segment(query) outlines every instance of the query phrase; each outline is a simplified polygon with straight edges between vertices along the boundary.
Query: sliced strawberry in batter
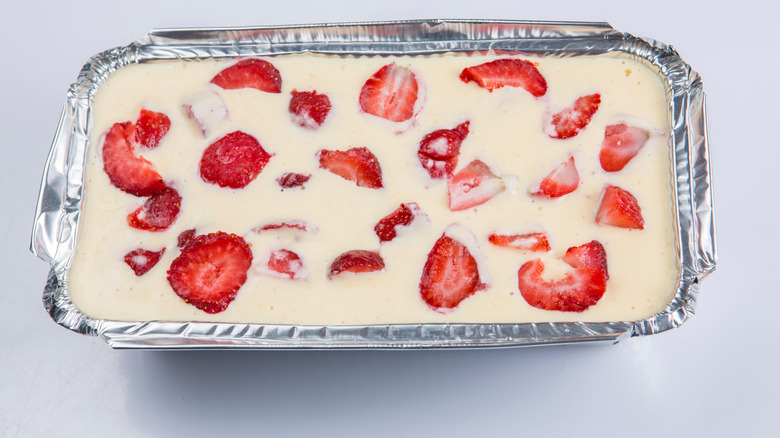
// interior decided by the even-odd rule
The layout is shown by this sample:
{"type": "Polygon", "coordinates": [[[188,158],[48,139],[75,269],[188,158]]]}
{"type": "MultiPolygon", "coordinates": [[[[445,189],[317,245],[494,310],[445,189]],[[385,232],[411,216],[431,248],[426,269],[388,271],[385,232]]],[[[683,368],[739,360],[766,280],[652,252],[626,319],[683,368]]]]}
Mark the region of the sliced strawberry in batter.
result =
{"type": "Polygon", "coordinates": [[[610,125],[605,128],[605,137],[602,143],[599,158],[601,166],[606,172],[615,172],[623,169],[627,163],[637,155],[649,138],[650,134],[647,130],[622,123],[620,124],[610,125]]]}
{"type": "Polygon", "coordinates": [[[180,233],[177,238],[177,247],[182,248],[188,244],[196,235],[196,229],[189,229],[180,233]]]}
{"type": "Polygon", "coordinates": [[[446,178],[452,175],[457,165],[461,144],[469,132],[469,120],[452,129],[441,129],[428,134],[423,139],[420,143],[418,151],[418,157],[422,165],[428,172],[431,178],[446,178]]]}
{"type": "Polygon", "coordinates": [[[363,86],[359,98],[359,103],[362,111],[394,122],[400,122],[408,120],[413,117],[418,94],[418,82],[413,72],[408,68],[392,63],[382,67],[369,78],[363,86]]]}
{"type": "Polygon", "coordinates": [[[309,180],[311,176],[310,174],[290,173],[285,173],[276,179],[277,184],[282,188],[291,188],[300,187],[304,184],[309,180]]]}
{"type": "Polygon", "coordinates": [[[144,158],[134,154],[136,139],[136,125],[128,121],[123,123],[115,123],[105,136],[103,141],[102,154],[104,169],[112,185],[130,194],[140,197],[150,196],[166,188],[165,183],[153,164],[144,158]]]}
{"type": "Polygon", "coordinates": [[[505,185],[502,179],[493,173],[487,164],[479,160],[474,160],[452,177],[448,182],[449,207],[451,211],[457,211],[480,205],[488,201],[506,189],[505,185]]]}
{"type": "Polygon", "coordinates": [[[539,252],[545,252],[550,250],[550,245],[547,237],[545,233],[533,233],[518,235],[510,235],[493,233],[489,235],[488,239],[490,243],[496,246],[521,250],[539,252]]]}
{"type": "Polygon", "coordinates": [[[165,248],[159,251],[151,251],[139,248],[128,253],[124,257],[125,263],[132,269],[136,276],[142,276],[154,267],[159,261],[165,251],[165,248]]]}
{"type": "Polygon", "coordinates": [[[405,203],[388,215],[380,220],[374,228],[374,230],[381,242],[385,242],[393,240],[397,235],[396,227],[403,226],[409,226],[415,218],[416,214],[420,211],[419,206],[413,202],[411,203],[405,203]]]}
{"type": "Polygon", "coordinates": [[[282,229],[296,229],[302,231],[307,231],[311,230],[316,232],[317,228],[312,226],[307,223],[303,221],[294,220],[292,221],[278,222],[274,223],[270,223],[254,229],[257,233],[264,231],[282,229]]]}
{"type": "Polygon", "coordinates": [[[153,195],[145,201],[143,205],[127,216],[127,221],[130,227],[142,230],[153,231],[163,231],[170,227],[176,220],[180,211],[182,198],[176,190],[170,187],[166,187],[165,189],[153,195]]]}
{"type": "Polygon", "coordinates": [[[200,164],[200,174],[204,181],[224,187],[236,189],[243,188],[256,178],[268,163],[272,155],[266,152],[257,140],[252,136],[241,131],[235,131],[221,138],[207,147],[203,154],[200,164]]]}
{"type": "Polygon", "coordinates": [[[361,273],[368,272],[379,271],[385,269],[385,263],[381,256],[376,252],[365,250],[350,250],[340,255],[332,262],[328,276],[329,279],[343,272],[361,273]]]}
{"type": "Polygon", "coordinates": [[[455,308],[464,300],[485,287],[480,281],[477,262],[469,250],[465,245],[444,233],[436,242],[428,255],[419,284],[421,296],[428,306],[437,311],[455,308]]]}
{"type": "Polygon", "coordinates": [[[552,116],[552,121],[551,132],[547,132],[551,138],[564,139],[570,138],[575,136],[588,125],[600,106],[601,100],[600,93],[580,97],[575,101],[573,105],[552,116]]]}
{"type": "Polygon", "coordinates": [[[604,191],[601,203],[596,216],[595,223],[599,224],[631,229],[644,229],[644,220],[641,213],[641,209],[637,200],[631,193],[617,186],[607,185],[604,191]]]}
{"type": "Polygon", "coordinates": [[[171,121],[165,114],[152,111],[142,108],[139,116],[136,122],[136,140],[142,146],[151,149],[156,148],[161,140],[167,133],[171,125],[171,121]]]}
{"type": "Polygon", "coordinates": [[[345,151],[331,150],[322,150],[317,153],[319,161],[320,167],[329,171],[347,180],[352,181],[360,187],[375,188],[383,188],[382,172],[378,161],[374,154],[368,149],[363,147],[349,149],[345,151]]]}
{"type": "Polygon", "coordinates": [[[536,97],[544,96],[547,90],[547,82],[532,62],[519,59],[500,59],[471,67],[465,68],[459,76],[462,81],[467,83],[471,81],[491,92],[495,89],[507,86],[512,87],[521,87],[536,97]]]}
{"type": "Polygon", "coordinates": [[[267,268],[277,276],[283,278],[287,278],[295,280],[302,279],[306,277],[303,263],[300,257],[295,252],[285,249],[279,249],[271,252],[269,259],[267,263],[267,268]]]}
{"type": "Polygon", "coordinates": [[[231,90],[245,88],[251,88],[270,93],[281,93],[282,80],[280,73],[272,63],[261,59],[250,58],[241,60],[234,64],[226,68],[216,75],[210,82],[224,89],[231,90]]]}
{"type": "Polygon", "coordinates": [[[552,311],[581,312],[598,302],[606,291],[606,275],[603,269],[587,267],[580,267],[566,273],[562,279],[546,281],[542,277],[544,263],[538,258],[522,265],[518,272],[518,285],[520,293],[528,304],[536,308],[552,311]]]}
{"type": "Polygon", "coordinates": [[[182,249],[181,253],[172,263],[167,273],[167,278],[174,292],[188,303],[207,313],[215,314],[224,311],[235,298],[237,292],[247,279],[247,272],[251,265],[253,257],[251,249],[241,236],[220,232],[197,236],[182,249]]]}
{"type": "Polygon", "coordinates": [[[563,196],[576,190],[579,185],[580,179],[575,163],[574,157],[570,156],[569,158],[558,166],[542,181],[537,189],[530,194],[539,197],[555,198],[563,196]]]}
{"type": "Polygon", "coordinates": [[[594,240],[590,242],[579,246],[569,247],[565,254],[561,259],[574,268],[586,267],[591,268],[603,269],[605,273],[605,278],[609,278],[607,266],[607,259],[606,252],[603,246],[600,242],[594,240]]]}
{"type": "Polygon", "coordinates": [[[208,136],[217,129],[220,124],[228,118],[228,111],[226,106],[219,94],[211,90],[200,90],[187,97],[183,107],[188,117],[197,125],[204,137],[208,136]]]}
{"type": "Polygon", "coordinates": [[[331,105],[329,97],[325,94],[320,94],[315,91],[307,91],[299,92],[293,89],[292,96],[288,109],[290,113],[292,120],[296,125],[306,128],[315,129],[322,125],[331,109],[331,105]]]}

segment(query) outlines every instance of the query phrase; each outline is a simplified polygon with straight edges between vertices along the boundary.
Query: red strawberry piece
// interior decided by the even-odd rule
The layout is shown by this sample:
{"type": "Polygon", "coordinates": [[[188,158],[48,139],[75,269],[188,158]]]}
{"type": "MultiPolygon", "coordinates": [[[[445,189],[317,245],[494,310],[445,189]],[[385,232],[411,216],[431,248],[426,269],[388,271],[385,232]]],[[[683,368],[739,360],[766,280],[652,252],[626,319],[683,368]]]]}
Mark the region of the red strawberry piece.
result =
{"type": "Polygon", "coordinates": [[[294,123],[305,128],[315,129],[323,124],[331,108],[330,98],[325,94],[320,94],[315,91],[309,91],[299,92],[293,89],[291,101],[288,108],[294,123]]]}
{"type": "Polygon", "coordinates": [[[493,173],[487,164],[479,160],[474,160],[452,177],[448,182],[449,205],[450,211],[457,211],[483,204],[505,190],[505,185],[502,179],[493,173]]]}
{"type": "Polygon", "coordinates": [[[436,242],[428,255],[420,282],[420,292],[424,301],[434,310],[451,309],[457,306],[464,300],[485,287],[480,281],[477,262],[465,245],[444,233],[436,242]]]}
{"type": "Polygon", "coordinates": [[[606,252],[603,246],[600,242],[594,240],[590,242],[579,246],[569,247],[562,259],[562,260],[574,268],[584,267],[602,269],[604,270],[606,279],[609,279],[607,264],[606,252]]]}
{"type": "Polygon", "coordinates": [[[201,90],[189,96],[183,106],[188,117],[197,125],[204,137],[208,135],[217,128],[220,123],[227,119],[228,113],[226,106],[219,94],[210,90],[201,90]]]}
{"type": "Polygon", "coordinates": [[[316,228],[312,227],[304,221],[286,221],[288,222],[273,223],[267,224],[263,226],[256,228],[255,231],[258,232],[270,230],[281,229],[285,228],[288,229],[295,229],[303,231],[308,231],[313,228],[316,232],[316,228]]]}
{"type": "Polygon", "coordinates": [[[240,60],[235,64],[226,68],[216,75],[210,82],[224,89],[231,90],[245,88],[253,88],[262,91],[272,93],[281,93],[282,80],[279,71],[270,62],[260,59],[249,58],[240,60]]]}
{"type": "Polygon", "coordinates": [[[458,77],[465,83],[472,81],[491,92],[495,89],[506,86],[523,88],[536,97],[544,96],[547,90],[547,84],[545,79],[534,65],[529,61],[518,59],[500,59],[471,67],[465,68],[458,77]]]}
{"type": "Polygon", "coordinates": [[[141,146],[152,149],[157,147],[160,141],[170,129],[171,124],[170,120],[165,114],[152,111],[142,108],[139,117],[136,122],[136,139],[141,146]]]}
{"type": "Polygon", "coordinates": [[[165,183],[153,164],[144,158],[134,154],[136,139],[136,126],[130,122],[123,123],[115,123],[105,136],[102,149],[102,154],[104,169],[112,185],[130,194],[141,197],[146,197],[165,189],[165,183]]]}
{"type": "Polygon", "coordinates": [[[303,263],[299,256],[295,252],[284,249],[280,249],[271,252],[267,265],[268,269],[284,278],[295,279],[303,278],[303,263]]]}
{"type": "Polygon", "coordinates": [[[165,251],[165,248],[159,251],[151,251],[139,248],[128,253],[124,257],[124,261],[134,272],[136,276],[142,276],[157,264],[165,251]]]}
{"type": "Polygon", "coordinates": [[[441,129],[426,135],[420,143],[418,151],[418,156],[421,164],[429,173],[432,178],[446,178],[451,176],[457,165],[461,143],[465,139],[469,132],[469,120],[457,126],[455,129],[441,129]]]}
{"type": "Polygon", "coordinates": [[[196,235],[196,229],[190,229],[182,232],[177,238],[177,247],[182,248],[188,244],[196,235]]]}
{"type": "Polygon", "coordinates": [[[630,160],[637,155],[648,139],[650,135],[648,131],[641,128],[631,126],[621,123],[622,124],[610,125],[605,128],[605,137],[602,143],[599,157],[602,168],[608,172],[615,172],[623,169],[630,160]]]}
{"type": "Polygon", "coordinates": [[[607,185],[604,192],[600,206],[597,213],[595,223],[599,224],[631,229],[644,229],[644,221],[641,213],[641,209],[636,198],[629,192],[617,186],[607,185]]]}
{"type": "Polygon", "coordinates": [[[394,122],[401,122],[412,118],[418,95],[418,83],[414,74],[410,69],[392,63],[384,66],[368,79],[361,90],[359,101],[362,111],[394,122]]]}
{"type": "Polygon", "coordinates": [[[311,175],[309,174],[290,173],[286,173],[275,180],[281,188],[289,188],[300,187],[310,179],[311,175]]]}
{"type": "Polygon", "coordinates": [[[599,301],[606,290],[606,275],[603,269],[584,267],[577,268],[569,272],[560,280],[545,281],[541,276],[544,269],[544,263],[539,259],[524,263],[518,271],[518,286],[521,294],[527,303],[533,307],[545,310],[554,311],[582,312],[599,301]]]}
{"type": "Polygon", "coordinates": [[[356,273],[370,272],[383,270],[385,266],[384,262],[381,256],[376,252],[365,250],[350,250],[340,255],[332,262],[328,276],[329,279],[345,271],[356,273]]]}
{"type": "Polygon", "coordinates": [[[364,147],[353,148],[346,151],[326,150],[322,150],[318,152],[318,156],[320,167],[329,171],[347,180],[355,182],[358,186],[372,188],[383,188],[381,168],[378,161],[373,153],[368,149],[364,147]]]}
{"type": "Polygon", "coordinates": [[[129,226],[137,229],[151,231],[163,231],[170,227],[175,221],[180,211],[181,203],[182,198],[175,189],[167,186],[164,190],[153,195],[145,201],[143,205],[127,216],[129,226]]]}
{"type": "Polygon", "coordinates": [[[375,232],[379,238],[381,242],[392,241],[397,235],[396,227],[401,226],[407,226],[411,224],[416,214],[419,210],[419,206],[415,203],[405,203],[388,215],[380,220],[374,228],[375,232]]]}
{"type": "Polygon", "coordinates": [[[572,192],[579,186],[580,179],[573,156],[571,156],[558,166],[541,182],[539,186],[531,195],[539,197],[555,198],[563,196],[572,192]]]}
{"type": "Polygon", "coordinates": [[[266,152],[257,140],[250,135],[240,131],[236,131],[226,135],[212,144],[204,152],[200,164],[200,171],[202,179],[207,182],[234,189],[243,188],[256,178],[268,163],[272,155],[266,152]]]}
{"type": "Polygon", "coordinates": [[[601,102],[600,94],[593,94],[578,98],[572,106],[552,116],[552,126],[554,133],[550,132],[549,135],[552,138],[564,139],[573,137],[579,134],[579,132],[587,126],[599,107],[601,102]]]}
{"type": "Polygon", "coordinates": [[[194,237],[183,249],[181,253],[172,263],[167,273],[168,280],[174,292],[188,303],[207,313],[217,313],[225,310],[235,297],[237,292],[247,279],[247,272],[251,265],[253,257],[251,249],[241,236],[221,232],[194,237]]]}
{"type": "Polygon", "coordinates": [[[493,233],[488,238],[489,242],[495,246],[530,251],[545,252],[550,250],[550,245],[546,234],[542,233],[533,233],[518,235],[506,235],[493,233]]]}

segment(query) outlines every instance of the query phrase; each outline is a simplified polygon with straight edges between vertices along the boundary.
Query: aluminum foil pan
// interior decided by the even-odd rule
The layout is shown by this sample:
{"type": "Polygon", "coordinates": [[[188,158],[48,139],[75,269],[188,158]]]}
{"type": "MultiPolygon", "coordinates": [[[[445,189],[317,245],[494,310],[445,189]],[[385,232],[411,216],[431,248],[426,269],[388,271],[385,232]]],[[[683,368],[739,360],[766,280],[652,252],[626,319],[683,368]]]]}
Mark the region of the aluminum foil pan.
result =
{"type": "Polygon", "coordinates": [[[45,167],[32,232],[31,252],[52,265],[43,293],[44,306],[56,323],[79,333],[100,336],[114,348],[177,349],[227,348],[236,349],[393,349],[503,347],[602,341],[615,342],[627,337],[652,334],[676,328],[693,315],[702,279],[716,268],[716,250],[704,95],[701,79],[670,46],[617,31],[605,23],[437,20],[333,24],[284,27],[155,30],[136,42],[98,54],[88,61],[70,89],[45,167]],[[110,73],[127,64],[169,59],[200,59],[308,52],[332,54],[423,54],[501,50],[556,57],[622,52],[654,68],[667,81],[670,144],[676,202],[677,246],[682,268],[675,297],[661,313],[639,322],[593,323],[443,324],[347,326],[312,326],[145,321],[127,322],[89,318],[72,304],[65,278],[76,243],[82,197],[84,166],[90,128],[92,94],[110,73]]]}

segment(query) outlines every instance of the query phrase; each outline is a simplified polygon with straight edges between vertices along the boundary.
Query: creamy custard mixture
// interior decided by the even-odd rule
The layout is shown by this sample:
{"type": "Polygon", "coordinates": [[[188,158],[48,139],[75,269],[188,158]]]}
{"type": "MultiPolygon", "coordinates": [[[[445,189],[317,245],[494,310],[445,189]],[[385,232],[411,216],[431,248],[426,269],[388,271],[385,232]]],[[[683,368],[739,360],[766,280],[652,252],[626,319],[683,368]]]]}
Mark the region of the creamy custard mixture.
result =
{"type": "Polygon", "coordinates": [[[462,69],[513,55],[446,55],[423,57],[347,57],[304,55],[268,57],[282,77],[281,93],[268,93],[249,88],[228,91],[209,82],[215,75],[235,61],[158,62],[124,67],[109,76],[94,95],[83,203],[77,246],[67,280],[74,304],[89,316],[101,319],[142,321],[153,320],[318,325],[410,323],[505,323],[579,321],[629,321],[647,318],[664,309],[676,290],[680,264],[677,256],[665,87],[651,68],[623,57],[530,58],[550,86],[545,96],[536,97],[521,87],[504,87],[490,91],[459,79],[462,69]],[[181,195],[181,211],[171,227],[161,232],[129,228],[127,217],[145,201],[113,186],[104,170],[100,144],[113,123],[137,120],[141,107],[166,114],[172,124],[156,149],[137,149],[181,195]],[[176,237],[189,228],[203,234],[221,231],[242,236],[251,247],[254,262],[235,298],[223,313],[209,314],[180,299],[167,280],[167,271],[180,253],[176,237]],[[601,242],[607,254],[609,277],[603,298],[583,312],[548,311],[529,306],[518,291],[518,269],[526,262],[540,257],[545,263],[544,279],[555,280],[573,268],[559,260],[568,248],[594,240],[601,242]],[[478,158],[505,182],[506,190],[479,206],[450,212],[446,179],[432,179],[420,163],[417,151],[424,136],[439,129],[453,129],[468,120],[469,132],[461,145],[456,172],[478,158]],[[479,266],[480,279],[486,286],[450,310],[435,311],[420,296],[420,280],[431,247],[452,224],[474,238],[470,249],[479,266]],[[241,190],[206,183],[199,174],[199,163],[206,147],[236,129],[252,135],[272,157],[257,178],[241,190]],[[369,77],[390,62],[409,68],[415,74],[420,90],[416,117],[398,124],[361,111],[358,95],[369,77]],[[317,151],[346,149],[367,146],[382,166],[383,189],[361,187],[320,167],[317,151]],[[623,122],[643,127],[651,137],[621,172],[604,172],[598,161],[606,126],[623,122]],[[606,184],[627,188],[639,202],[644,222],[643,230],[597,225],[594,220],[606,184]],[[600,93],[601,104],[588,125],[578,135],[563,140],[549,137],[545,123],[550,114],[559,113],[582,96],[600,93]],[[288,109],[293,89],[327,93],[332,107],[324,123],[315,130],[294,124],[288,109]],[[574,192],[553,200],[528,195],[530,191],[568,157],[574,156],[581,181],[574,192]],[[383,271],[327,276],[335,257],[355,248],[379,252],[386,265],[383,271]],[[373,230],[378,221],[403,204],[415,202],[424,213],[389,242],[381,243],[373,230]],[[280,248],[292,249],[301,257],[308,277],[300,281],[269,275],[264,265],[271,250],[280,248]],[[206,132],[189,117],[185,103],[205,90],[217,94],[228,111],[211,120],[206,132]],[[544,253],[493,246],[487,237],[494,232],[509,234],[546,233],[551,249],[544,253]],[[122,258],[135,248],[164,249],[161,260],[145,274],[137,277],[122,258]],[[288,171],[312,175],[303,187],[282,190],[275,180],[288,171]],[[310,230],[287,228],[257,232],[265,224],[305,220],[310,230]]]}

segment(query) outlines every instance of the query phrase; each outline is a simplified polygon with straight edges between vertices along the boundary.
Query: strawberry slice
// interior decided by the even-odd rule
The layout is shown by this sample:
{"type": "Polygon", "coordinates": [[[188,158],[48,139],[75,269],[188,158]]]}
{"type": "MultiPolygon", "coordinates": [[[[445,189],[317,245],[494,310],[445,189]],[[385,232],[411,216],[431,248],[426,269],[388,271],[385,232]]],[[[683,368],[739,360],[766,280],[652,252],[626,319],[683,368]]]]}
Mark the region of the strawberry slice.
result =
{"type": "Polygon", "coordinates": [[[210,145],[204,152],[200,164],[200,174],[204,181],[224,187],[236,189],[244,187],[254,180],[267,164],[273,155],[267,153],[256,139],[250,135],[240,131],[236,131],[226,135],[210,145]]]}
{"type": "Polygon", "coordinates": [[[496,246],[521,250],[539,252],[545,252],[550,251],[551,248],[547,237],[545,233],[533,233],[518,235],[506,235],[493,233],[489,235],[488,239],[490,243],[496,246]]]}
{"type": "Polygon", "coordinates": [[[555,132],[547,132],[551,138],[564,139],[573,137],[579,134],[579,132],[587,126],[598,109],[601,102],[600,94],[593,94],[578,98],[573,105],[552,116],[552,130],[555,132]]]}
{"type": "Polygon", "coordinates": [[[350,250],[340,255],[332,262],[328,276],[329,279],[336,275],[346,271],[356,273],[370,272],[383,270],[385,267],[384,261],[380,255],[376,252],[365,250],[350,250]]]}
{"type": "Polygon", "coordinates": [[[353,148],[346,151],[328,150],[320,150],[317,154],[319,161],[320,167],[329,171],[347,180],[352,181],[360,187],[375,188],[383,188],[381,168],[378,161],[373,153],[368,149],[364,147],[353,148]]]}
{"type": "Polygon", "coordinates": [[[125,263],[132,269],[136,276],[142,276],[157,264],[165,251],[165,248],[159,251],[151,251],[140,248],[131,251],[124,256],[125,263]]]}
{"type": "Polygon", "coordinates": [[[644,221],[641,213],[641,209],[636,198],[629,192],[617,186],[607,185],[604,191],[601,203],[596,216],[595,223],[599,224],[631,229],[644,229],[644,221]]]}
{"type": "Polygon", "coordinates": [[[477,262],[465,245],[444,233],[436,242],[428,255],[419,285],[422,298],[430,308],[438,311],[455,308],[464,300],[485,287],[480,281],[477,262]]]}
{"type": "Polygon", "coordinates": [[[213,314],[224,311],[234,299],[237,292],[247,279],[247,272],[251,265],[253,257],[251,249],[241,236],[220,232],[197,236],[182,249],[181,253],[172,263],[167,273],[167,278],[174,292],[188,303],[207,313],[213,314]]]}
{"type": "Polygon", "coordinates": [[[577,268],[584,267],[601,269],[604,270],[606,279],[609,278],[607,266],[606,252],[603,246],[600,242],[594,240],[590,242],[579,246],[569,247],[565,254],[561,259],[572,267],[577,268]]]}
{"type": "Polygon", "coordinates": [[[605,137],[602,143],[599,158],[601,166],[606,172],[615,172],[623,169],[630,160],[635,157],[650,137],[650,133],[646,130],[621,123],[622,124],[610,125],[605,128],[605,137]]]}
{"type": "Polygon", "coordinates": [[[272,63],[261,59],[250,58],[240,60],[235,64],[226,68],[216,75],[210,82],[224,89],[231,90],[245,88],[251,88],[270,93],[280,93],[281,89],[282,81],[280,73],[272,63]]]}
{"type": "Polygon", "coordinates": [[[292,95],[288,109],[291,115],[292,121],[297,125],[306,128],[315,129],[323,124],[331,108],[330,98],[325,94],[316,93],[316,90],[300,92],[293,90],[292,95]]]}
{"type": "Polygon", "coordinates": [[[576,168],[574,157],[570,156],[569,158],[554,169],[540,184],[536,190],[530,194],[538,197],[555,198],[563,196],[572,192],[579,186],[580,179],[579,174],[576,168]]]}
{"type": "Polygon", "coordinates": [[[280,249],[271,252],[267,265],[268,269],[282,278],[287,278],[296,280],[305,278],[305,274],[303,262],[295,252],[285,249],[280,249]]]}
{"type": "Polygon", "coordinates": [[[541,276],[544,269],[544,263],[538,258],[522,265],[518,272],[518,286],[521,294],[527,303],[536,308],[553,311],[582,312],[599,301],[606,290],[606,275],[603,269],[587,267],[581,267],[569,272],[560,280],[546,281],[541,276]]]}
{"type": "Polygon", "coordinates": [[[285,221],[287,222],[270,223],[254,229],[255,232],[260,232],[269,230],[284,229],[295,229],[303,231],[309,231],[310,229],[316,232],[318,228],[310,226],[307,222],[302,221],[285,221]]]}
{"type": "Polygon", "coordinates": [[[423,139],[420,143],[418,151],[418,156],[421,164],[429,173],[431,178],[446,178],[451,176],[457,165],[461,144],[469,132],[469,120],[457,126],[455,129],[441,129],[428,134],[423,139]]]}
{"type": "Polygon", "coordinates": [[[136,126],[130,122],[114,124],[104,137],[102,149],[102,157],[105,171],[112,185],[130,194],[140,197],[148,197],[166,188],[165,183],[153,164],[144,158],[134,154],[136,139],[136,126]]]}
{"type": "Polygon", "coordinates": [[[191,229],[181,232],[177,238],[177,247],[182,248],[188,244],[196,235],[196,229],[191,229]]]}
{"type": "Polygon", "coordinates": [[[384,66],[370,77],[362,87],[359,99],[359,103],[362,111],[394,122],[400,122],[408,120],[414,115],[414,109],[418,96],[418,83],[414,74],[410,69],[392,63],[384,66]]]}
{"type": "Polygon", "coordinates": [[[506,188],[503,180],[492,172],[488,165],[479,160],[474,160],[452,177],[448,182],[449,205],[450,211],[458,211],[483,204],[505,190],[506,188]]]}
{"type": "Polygon", "coordinates": [[[420,211],[419,206],[413,202],[411,203],[405,203],[388,215],[380,220],[374,228],[374,230],[381,242],[385,242],[393,240],[397,235],[396,227],[401,226],[407,226],[411,224],[416,215],[420,211]]]}
{"type": "Polygon", "coordinates": [[[188,96],[183,106],[188,118],[194,122],[200,130],[203,136],[206,137],[212,133],[220,124],[228,118],[228,111],[224,102],[217,92],[209,90],[201,90],[189,96],[188,96]]]}
{"type": "Polygon", "coordinates": [[[161,140],[169,130],[171,125],[170,119],[166,115],[162,113],[155,112],[142,108],[139,117],[136,122],[136,139],[141,146],[151,149],[156,148],[161,140]]]}
{"type": "Polygon", "coordinates": [[[311,175],[309,174],[289,173],[285,173],[275,180],[282,189],[287,188],[291,188],[300,187],[310,179],[311,175]]]}
{"type": "Polygon", "coordinates": [[[145,201],[143,205],[127,216],[127,221],[130,227],[142,230],[153,231],[163,231],[170,227],[176,220],[180,211],[181,203],[182,198],[176,190],[167,186],[164,190],[153,195],[145,201]]]}
{"type": "Polygon", "coordinates": [[[547,82],[532,62],[519,59],[500,59],[479,65],[466,68],[462,71],[459,77],[465,83],[472,81],[491,92],[495,89],[506,86],[523,88],[534,96],[539,97],[545,95],[547,90],[547,82]]]}

